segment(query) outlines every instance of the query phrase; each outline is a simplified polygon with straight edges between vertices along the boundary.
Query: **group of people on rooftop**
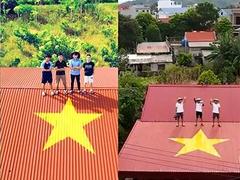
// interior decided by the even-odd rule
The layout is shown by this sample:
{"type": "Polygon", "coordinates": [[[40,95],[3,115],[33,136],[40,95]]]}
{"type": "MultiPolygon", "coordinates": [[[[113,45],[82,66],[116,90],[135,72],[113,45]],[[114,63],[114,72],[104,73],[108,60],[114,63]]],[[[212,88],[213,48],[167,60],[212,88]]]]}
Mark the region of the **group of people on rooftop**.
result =
{"type": "MultiPolygon", "coordinates": [[[[186,99],[186,97],[180,97],[177,99],[176,106],[176,113],[174,117],[177,122],[176,128],[177,127],[179,127],[180,118],[182,123],[183,128],[185,126],[183,122],[184,122],[184,103],[186,99]]],[[[215,98],[214,99],[210,99],[210,103],[212,106],[212,118],[213,122],[212,127],[214,127],[215,123],[215,119],[217,119],[218,125],[220,127],[221,127],[220,122],[220,103],[219,99],[215,98]]],[[[196,117],[196,121],[195,125],[196,127],[199,119],[200,119],[201,123],[201,126],[203,126],[203,109],[204,103],[202,99],[200,98],[194,98],[195,107],[196,117]]]]}
{"type": "Polygon", "coordinates": [[[73,93],[74,89],[74,84],[75,78],[77,83],[78,93],[83,93],[87,92],[86,89],[87,84],[90,84],[90,93],[93,93],[93,83],[94,67],[95,65],[93,61],[92,63],[91,55],[87,54],[86,58],[86,62],[82,63],[82,61],[80,58],[80,53],[78,52],[73,52],[71,55],[71,60],[69,60],[69,65],[67,65],[67,63],[64,59],[64,58],[63,54],[59,53],[58,55],[58,59],[55,63],[54,66],[51,60],[51,55],[47,55],[45,56],[45,60],[41,63],[42,73],[42,79],[43,89],[42,96],[46,96],[45,85],[47,83],[49,83],[51,91],[51,96],[56,95],[59,93],[59,85],[60,81],[62,81],[64,88],[63,93],[65,94],[69,93],[73,93]],[[67,92],[66,72],[64,71],[69,67],[70,69],[71,85],[71,89],[67,92]],[[83,66],[84,70],[84,88],[81,92],[80,85],[80,71],[83,66]],[[52,84],[53,80],[52,75],[52,70],[56,70],[56,90],[54,91],[52,84]]]}

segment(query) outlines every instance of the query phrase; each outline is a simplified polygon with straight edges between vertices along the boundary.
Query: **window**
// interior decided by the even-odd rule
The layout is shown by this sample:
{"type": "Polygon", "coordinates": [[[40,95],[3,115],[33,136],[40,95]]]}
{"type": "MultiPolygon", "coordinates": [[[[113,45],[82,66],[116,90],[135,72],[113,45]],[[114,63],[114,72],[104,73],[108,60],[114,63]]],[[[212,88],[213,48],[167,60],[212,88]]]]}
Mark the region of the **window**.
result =
{"type": "Polygon", "coordinates": [[[237,16],[235,21],[236,23],[236,25],[240,25],[240,16],[237,16]]]}

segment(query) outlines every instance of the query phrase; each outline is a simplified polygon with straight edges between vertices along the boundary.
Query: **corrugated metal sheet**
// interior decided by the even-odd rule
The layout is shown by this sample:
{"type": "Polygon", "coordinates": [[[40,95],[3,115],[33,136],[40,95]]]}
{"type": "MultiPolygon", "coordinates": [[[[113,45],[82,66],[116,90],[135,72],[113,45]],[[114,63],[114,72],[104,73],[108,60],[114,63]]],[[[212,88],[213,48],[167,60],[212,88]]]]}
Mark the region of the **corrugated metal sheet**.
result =
{"type": "Polygon", "coordinates": [[[240,86],[201,86],[181,85],[177,86],[161,85],[149,85],[141,119],[136,122],[131,132],[119,154],[119,174],[121,178],[126,177],[136,178],[140,180],[145,179],[177,179],[181,180],[190,179],[198,180],[207,179],[216,179],[220,180],[233,179],[240,177],[240,115],[239,110],[240,104],[240,86]],[[208,101],[212,97],[218,97],[221,101],[221,110],[222,128],[216,127],[212,128],[212,122],[205,122],[203,127],[195,127],[195,113],[193,97],[201,97],[205,100],[204,115],[204,121],[211,121],[211,108],[208,101]],[[219,157],[215,154],[209,154],[209,149],[204,151],[193,149],[195,147],[204,147],[208,141],[202,137],[196,138],[196,141],[191,141],[187,149],[192,151],[176,156],[185,145],[174,141],[168,138],[192,138],[201,130],[208,139],[224,139],[225,142],[214,144],[213,147],[219,153],[219,157]],[[187,96],[185,108],[185,127],[175,127],[176,123],[173,117],[175,110],[176,97],[180,97],[187,96]]]}
{"type": "Polygon", "coordinates": [[[213,32],[201,31],[194,31],[192,32],[185,32],[185,39],[189,41],[187,42],[212,42],[216,40],[216,36],[214,30],[213,32]]]}
{"type": "MultiPolygon", "coordinates": [[[[0,104],[1,110],[1,120],[0,124],[1,130],[1,152],[0,156],[1,168],[0,179],[7,180],[27,180],[32,179],[43,180],[47,179],[58,180],[86,180],[96,180],[117,179],[117,140],[118,98],[118,90],[115,88],[106,88],[96,89],[96,93],[92,95],[83,95],[75,94],[66,96],[62,95],[52,97],[48,96],[43,98],[41,95],[41,90],[37,88],[33,88],[37,81],[32,84],[26,81],[33,79],[33,77],[29,77],[25,74],[23,69],[20,70],[16,69],[18,77],[14,80],[22,80],[21,84],[28,85],[32,88],[14,88],[19,82],[14,83],[13,79],[5,76],[10,76],[13,74],[1,74],[1,80],[3,80],[4,87],[8,86],[12,88],[1,88],[1,100],[0,104]],[[39,112],[61,112],[61,111],[69,97],[78,113],[102,113],[101,117],[85,126],[86,133],[95,151],[95,155],[89,152],[79,144],[69,138],[64,139],[48,149],[44,151],[43,148],[53,128],[50,124],[37,117],[34,113],[39,112]],[[6,80],[10,81],[8,84],[6,80]]],[[[116,88],[117,76],[108,78],[109,81],[114,78],[114,82],[107,82],[116,88]]],[[[11,71],[9,68],[4,69],[5,73],[11,71]]],[[[103,77],[108,77],[108,69],[104,75],[103,77]]],[[[32,69],[27,69],[26,72],[32,72],[32,69]]]]}
{"type": "MultiPolygon", "coordinates": [[[[41,79],[41,68],[0,68],[0,72],[1,76],[0,77],[1,87],[4,88],[42,88],[41,79]]],[[[94,81],[94,87],[101,88],[117,88],[118,86],[118,69],[116,68],[95,68],[94,81]]],[[[66,72],[67,82],[67,86],[70,87],[70,80],[69,69],[67,69],[66,72]]],[[[81,84],[83,87],[83,78],[84,76],[83,71],[81,71],[81,84]]],[[[53,70],[53,77],[54,83],[55,81],[55,73],[53,70]]],[[[62,83],[60,83],[60,87],[62,87],[62,83]]],[[[55,83],[53,84],[55,87],[55,83]]]]}
{"type": "Polygon", "coordinates": [[[209,173],[207,172],[216,173],[240,173],[240,162],[239,158],[240,154],[240,141],[239,137],[240,127],[240,123],[224,123],[221,128],[212,128],[210,123],[206,123],[204,127],[201,128],[208,138],[226,138],[230,140],[216,145],[214,146],[222,157],[219,158],[200,151],[196,151],[183,155],[175,157],[176,153],[184,146],[168,139],[174,137],[192,137],[200,128],[200,127],[196,128],[193,122],[187,122],[185,128],[176,128],[175,123],[167,122],[145,122],[137,121],[122,149],[119,155],[119,168],[120,174],[127,174],[127,172],[163,172],[172,172],[170,173],[178,172],[178,173],[182,172],[209,173]]]}
{"type": "Polygon", "coordinates": [[[209,102],[211,98],[216,98],[220,99],[221,109],[221,121],[232,122],[240,122],[240,113],[239,109],[240,105],[240,85],[232,86],[204,86],[172,85],[149,85],[148,92],[146,98],[145,103],[142,114],[141,121],[174,121],[173,117],[175,113],[175,109],[176,99],[179,97],[187,97],[184,108],[185,111],[184,116],[185,121],[195,121],[195,105],[193,99],[195,97],[201,97],[204,101],[205,105],[204,108],[203,121],[212,121],[212,108],[209,102]]]}

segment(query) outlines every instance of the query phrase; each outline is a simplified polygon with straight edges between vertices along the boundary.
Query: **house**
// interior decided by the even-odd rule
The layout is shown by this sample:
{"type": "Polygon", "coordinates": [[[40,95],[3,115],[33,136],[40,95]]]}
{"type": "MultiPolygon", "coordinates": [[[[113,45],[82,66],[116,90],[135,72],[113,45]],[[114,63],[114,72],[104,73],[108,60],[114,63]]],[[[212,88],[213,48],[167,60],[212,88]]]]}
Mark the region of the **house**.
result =
{"type": "MultiPolygon", "coordinates": [[[[1,179],[23,179],[21,180],[34,179],[63,180],[78,179],[87,180],[106,179],[118,179],[117,166],[118,162],[117,157],[117,137],[118,131],[117,127],[118,119],[118,72],[117,68],[95,68],[96,77],[94,85],[95,87],[95,93],[91,95],[83,96],[79,94],[72,94],[64,95],[60,93],[58,96],[41,96],[41,68],[0,68],[1,75],[0,78],[1,85],[0,89],[1,93],[1,154],[0,158],[1,164],[1,179]],[[97,113],[98,118],[92,121],[78,131],[81,124],[76,125],[71,119],[84,123],[84,117],[94,117],[97,113]],[[57,131],[56,123],[60,127],[64,127],[61,131],[57,131]],[[50,113],[53,121],[46,120],[50,113]],[[67,119],[69,123],[61,123],[62,119],[67,119]],[[77,132],[78,139],[73,137],[74,132],[77,132]],[[51,142],[51,146],[45,149],[45,145],[51,142]],[[65,134],[69,134],[67,138],[65,134]],[[63,115],[65,117],[60,119],[63,115]],[[69,114],[63,114],[64,112],[69,114]]],[[[70,71],[68,68],[66,78],[70,83],[70,71]]],[[[53,79],[55,79],[55,73],[53,73],[53,79]]],[[[85,76],[82,72],[81,77],[85,76]]]]}
{"type": "Polygon", "coordinates": [[[232,9],[232,13],[230,19],[231,17],[231,21],[235,30],[234,33],[236,35],[240,36],[240,29],[239,31],[240,25],[240,7],[232,9]]]}
{"type": "Polygon", "coordinates": [[[184,40],[182,42],[182,46],[185,47],[186,50],[194,56],[201,56],[203,50],[211,50],[211,44],[217,40],[216,35],[214,31],[194,31],[192,32],[185,32],[184,40]]]}
{"type": "Polygon", "coordinates": [[[137,45],[137,53],[135,54],[128,54],[128,66],[137,72],[157,72],[162,69],[164,69],[166,64],[172,63],[173,61],[170,45],[166,42],[144,42],[137,45]]]}
{"type": "Polygon", "coordinates": [[[132,5],[130,6],[122,6],[119,10],[121,15],[128,16],[132,18],[134,18],[140,13],[147,13],[151,14],[151,10],[150,6],[144,5],[132,5]]]}
{"type": "Polygon", "coordinates": [[[158,3],[158,10],[162,9],[163,8],[182,8],[182,3],[177,2],[172,0],[159,0],[158,3]]]}
{"type": "Polygon", "coordinates": [[[118,165],[120,179],[131,179],[138,180],[149,179],[153,180],[170,179],[175,179],[182,180],[189,179],[200,180],[204,179],[209,180],[214,179],[223,180],[238,179],[240,172],[239,150],[240,144],[239,136],[240,126],[240,112],[238,108],[240,104],[238,100],[240,97],[240,85],[230,86],[223,85],[215,86],[187,85],[162,85],[154,84],[149,85],[140,119],[136,121],[128,137],[120,151],[118,165]],[[214,96],[219,98],[224,107],[221,111],[221,116],[222,128],[212,128],[211,116],[212,112],[212,108],[209,103],[209,98],[214,96]],[[177,128],[174,118],[174,110],[177,98],[186,96],[184,118],[186,127],[177,128]],[[205,116],[204,127],[195,127],[195,114],[193,102],[194,97],[200,97],[205,101],[204,112],[205,116]],[[211,141],[220,142],[214,145],[210,143],[211,141]],[[231,106],[232,103],[237,105],[231,106]]]}

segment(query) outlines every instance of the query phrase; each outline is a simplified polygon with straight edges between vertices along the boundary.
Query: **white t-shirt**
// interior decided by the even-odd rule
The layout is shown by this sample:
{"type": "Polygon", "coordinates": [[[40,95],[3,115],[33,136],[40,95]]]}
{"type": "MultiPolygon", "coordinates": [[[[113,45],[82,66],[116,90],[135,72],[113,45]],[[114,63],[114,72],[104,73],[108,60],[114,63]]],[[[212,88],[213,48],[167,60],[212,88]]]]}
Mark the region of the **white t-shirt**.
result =
{"type": "Polygon", "coordinates": [[[219,103],[215,104],[217,103],[212,103],[213,109],[213,111],[211,112],[215,113],[219,113],[220,111],[219,112],[220,108],[220,104],[219,103]]]}
{"type": "Polygon", "coordinates": [[[183,101],[182,103],[177,102],[176,105],[176,107],[177,111],[176,109],[177,113],[183,113],[184,112],[183,103],[184,105],[183,101]]]}
{"type": "Polygon", "coordinates": [[[203,110],[203,103],[202,102],[198,103],[197,102],[195,103],[196,107],[195,108],[196,112],[202,112],[203,110]]]}

